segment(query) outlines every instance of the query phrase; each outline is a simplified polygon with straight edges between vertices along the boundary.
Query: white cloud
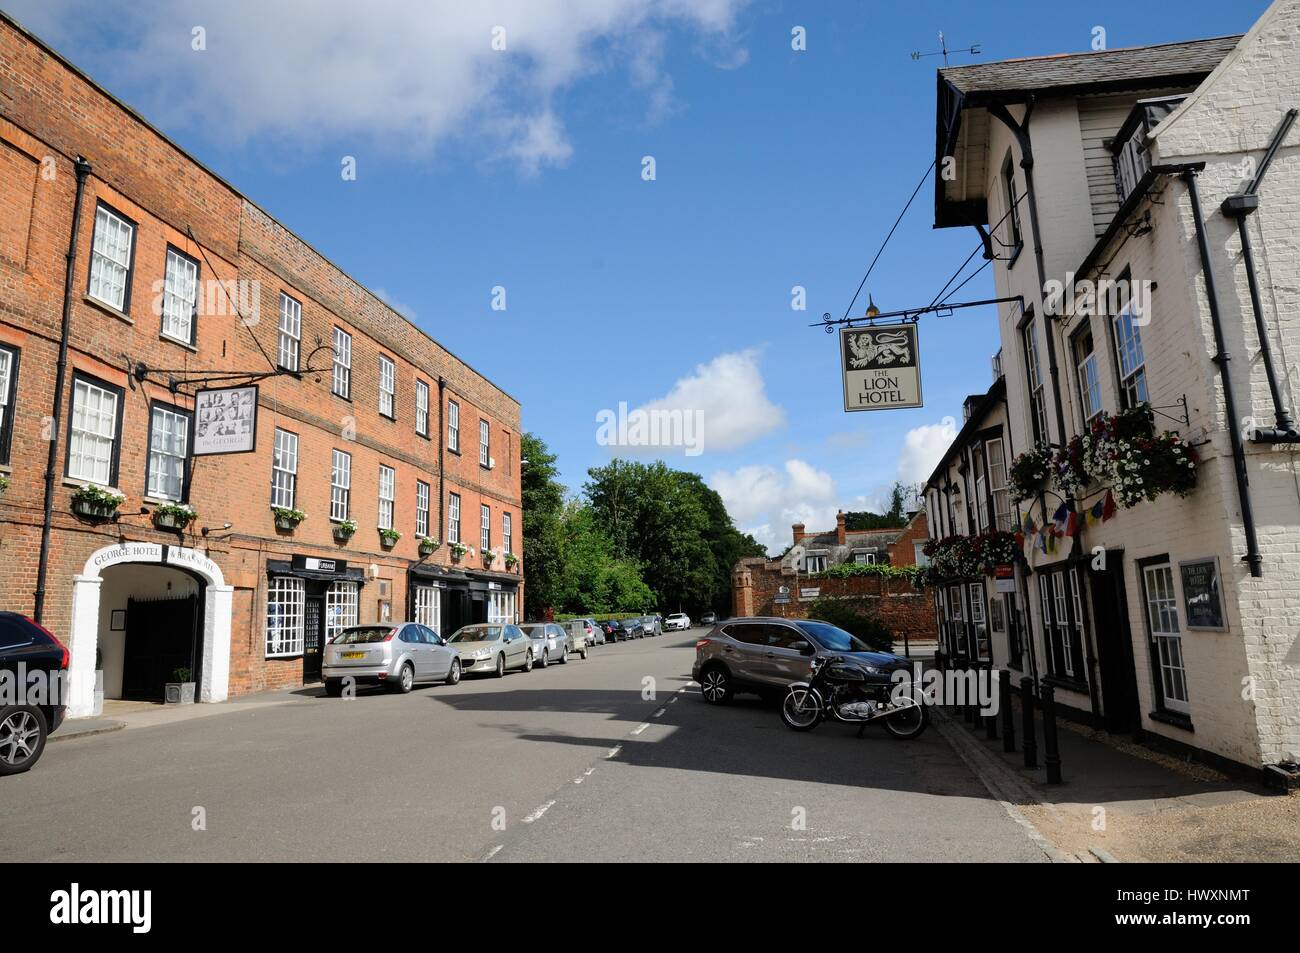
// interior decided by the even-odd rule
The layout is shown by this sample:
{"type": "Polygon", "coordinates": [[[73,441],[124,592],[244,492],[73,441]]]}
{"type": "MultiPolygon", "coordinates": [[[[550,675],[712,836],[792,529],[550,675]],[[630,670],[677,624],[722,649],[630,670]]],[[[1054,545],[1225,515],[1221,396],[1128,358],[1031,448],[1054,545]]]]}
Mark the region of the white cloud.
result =
{"type": "Polygon", "coordinates": [[[792,523],[801,522],[811,531],[833,528],[838,507],[834,478],[800,459],[786,460],[782,471],[770,465],[746,465],[733,471],[717,471],[710,476],[708,483],[722,498],[731,517],[742,531],[750,533],[773,554],[779,552],[792,541],[791,530],[792,523]]]}
{"type": "Polygon", "coordinates": [[[372,291],[376,296],[391,308],[412,322],[416,319],[416,312],[414,308],[402,302],[395,298],[384,288],[377,288],[372,291]]]}
{"type": "Polygon", "coordinates": [[[697,365],[693,374],[679,379],[667,395],[647,403],[638,409],[649,411],[680,411],[701,414],[703,428],[702,448],[707,451],[724,451],[736,449],[783,426],[786,420],[783,409],[768,399],[756,349],[719,355],[707,363],[697,365]]]}
{"type": "Polygon", "coordinates": [[[617,69],[646,98],[651,115],[668,111],[673,83],[662,67],[673,31],[690,33],[707,53],[716,46],[734,58],[733,26],[747,0],[444,0],[411,4],[408,0],[299,0],[207,2],[200,0],[143,0],[110,8],[100,0],[7,0],[6,8],[56,44],[82,46],[97,57],[94,72],[111,88],[129,88],[145,112],[166,125],[180,123],[224,142],[268,134],[306,145],[324,136],[347,137],[399,154],[426,154],[450,139],[474,141],[488,157],[513,157],[526,172],[566,162],[573,150],[554,104],[561,93],[585,77],[617,69]],[[504,27],[506,51],[492,49],[493,29],[504,27]],[[192,30],[203,28],[206,49],[192,49],[192,30]],[[105,49],[103,35],[122,48],[105,49]]]}
{"type": "Polygon", "coordinates": [[[926,480],[938,464],[944,452],[956,437],[957,427],[954,417],[946,416],[939,423],[925,425],[909,430],[904,439],[897,466],[897,478],[905,484],[915,484],[926,480]]]}

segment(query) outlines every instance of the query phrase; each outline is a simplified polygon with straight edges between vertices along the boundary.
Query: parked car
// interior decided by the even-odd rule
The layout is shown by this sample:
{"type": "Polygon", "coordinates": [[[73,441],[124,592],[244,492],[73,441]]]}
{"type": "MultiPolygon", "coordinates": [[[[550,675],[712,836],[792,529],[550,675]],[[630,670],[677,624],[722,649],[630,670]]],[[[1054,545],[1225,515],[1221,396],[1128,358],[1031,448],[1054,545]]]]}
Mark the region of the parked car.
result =
{"type": "Polygon", "coordinates": [[[644,638],[645,633],[643,623],[641,617],[635,617],[622,620],[621,625],[624,630],[627,634],[628,639],[635,639],[644,638]]]}
{"type": "Polygon", "coordinates": [[[328,697],[340,697],[348,678],[355,684],[379,684],[403,693],[409,692],[417,682],[443,681],[453,685],[459,682],[463,666],[456,650],[449,647],[432,629],[415,623],[401,622],[359,625],[345,628],[325,646],[322,662],[322,675],[328,697]]]}
{"type": "Polygon", "coordinates": [[[644,617],[643,623],[646,635],[651,636],[663,635],[662,617],[655,615],[644,617]]]}
{"type": "Polygon", "coordinates": [[[40,759],[49,735],[61,725],[66,713],[63,694],[65,689],[64,678],[69,662],[69,652],[55,636],[33,620],[14,612],[0,612],[0,670],[11,673],[7,681],[13,688],[13,695],[0,695],[0,777],[28,771],[40,759]],[[31,698],[36,704],[27,704],[28,699],[19,693],[24,680],[19,678],[20,665],[25,676],[42,671],[47,681],[43,698],[31,698]]]}
{"type": "Polygon", "coordinates": [[[627,641],[633,637],[622,621],[614,620],[608,620],[602,623],[606,635],[607,641],[612,642],[627,641]]]}
{"type": "Polygon", "coordinates": [[[587,659],[589,647],[592,643],[593,636],[588,634],[588,626],[591,625],[594,632],[594,626],[587,620],[576,620],[566,623],[563,627],[568,635],[568,641],[567,648],[569,652],[576,653],[583,659],[587,659]]]}
{"type": "Polygon", "coordinates": [[[552,662],[563,663],[567,661],[567,654],[569,650],[569,636],[558,623],[524,623],[519,626],[532,641],[534,661],[543,668],[552,662]]]}
{"type": "Polygon", "coordinates": [[[717,624],[718,620],[715,613],[711,611],[703,613],[699,621],[701,626],[712,626],[717,624]]]}
{"type": "Polygon", "coordinates": [[[807,680],[810,675],[810,661],[814,656],[852,658],[873,675],[888,679],[897,668],[910,668],[910,660],[893,654],[873,651],[853,635],[826,622],[814,620],[791,620],[772,617],[735,618],[715,627],[696,643],[696,658],[692,668],[692,678],[700,684],[705,701],[714,704],[728,703],[736,692],[754,693],[769,699],[779,698],[790,683],[807,680]]]}
{"type": "Polygon", "coordinates": [[[459,628],[447,641],[450,646],[458,651],[464,673],[470,674],[490,673],[500,678],[509,670],[532,671],[535,658],[532,641],[516,624],[478,623],[459,628]]]}
{"type": "Polygon", "coordinates": [[[600,625],[590,618],[576,620],[583,623],[588,646],[600,645],[606,643],[605,634],[600,625]]]}
{"type": "Polygon", "coordinates": [[[684,613],[674,613],[664,618],[663,627],[664,631],[683,630],[688,630],[691,626],[691,619],[684,613]]]}

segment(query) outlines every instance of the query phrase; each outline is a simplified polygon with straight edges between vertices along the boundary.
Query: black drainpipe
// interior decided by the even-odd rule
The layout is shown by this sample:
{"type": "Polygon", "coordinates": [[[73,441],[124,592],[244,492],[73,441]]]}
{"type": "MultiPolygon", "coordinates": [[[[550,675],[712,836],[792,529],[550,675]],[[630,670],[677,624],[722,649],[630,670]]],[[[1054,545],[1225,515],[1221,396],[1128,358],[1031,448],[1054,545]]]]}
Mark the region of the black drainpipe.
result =
{"type": "Polygon", "coordinates": [[[445,460],[446,426],[445,419],[446,397],[445,393],[446,379],[440,375],[438,379],[439,413],[439,436],[438,440],[439,454],[439,475],[438,479],[439,493],[439,528],[437,538],[444,543],[443,535],[446,531],[445,508],[446,504],[445,481],[445,460]]]}
{"type": "Polygon", "coordinates": [[[38,623],[42,622],[45,600],[52,518],[55,473],[57,462],[58,443],[61,427],[59,422],[65,386],[69,344],[73,286],[82,204],[86,179],[91,172],[91,165],[84,157],[78,156],[73,163],[76,180],[76,186],[69,242],[66,257],[61,332],[52,409],[50,436],[44,485],[43,522],[32,618],[38,623]]]}
{"type": "Polygon", "coordinates": [[[1244,560],[1249,564],[1251,577],[1262,578],[1262,556],[1259,550],[1249,490],[1245,454],[1239,429],[1234,393],[1229,371],[1230,355],[1225,345],[1216,286],[1203,217],[1201,209],[1195,171],[1189,170],[1182,173],[1183,180],[1187,183],[1217,351],[1212,361],[1218,366],[1223,386],[1225,410],[1228,420],[1227,428],[1231,442],[1239,501],[1241,509],[1247,550],[1244,560]]]}
{"type": "Polygon", "coordinates": [[[1220,207],[1225,217],[1236,219],[1262,359],[1275,412],[1275,428],[1255,429],[1253,436],[1254,441],[1267,444],[1300,442],[1290,410],[1284,403],[1273,359],[1259,291],[1247,221],[1247,217],[1259,207],[1258,189],[1282,142],[1290,130],[1297,116],[1298,110],[1294,107],[1288,111],[1269,145],[1258,171],[1243,193],[1228,197],[1220,207]]]}

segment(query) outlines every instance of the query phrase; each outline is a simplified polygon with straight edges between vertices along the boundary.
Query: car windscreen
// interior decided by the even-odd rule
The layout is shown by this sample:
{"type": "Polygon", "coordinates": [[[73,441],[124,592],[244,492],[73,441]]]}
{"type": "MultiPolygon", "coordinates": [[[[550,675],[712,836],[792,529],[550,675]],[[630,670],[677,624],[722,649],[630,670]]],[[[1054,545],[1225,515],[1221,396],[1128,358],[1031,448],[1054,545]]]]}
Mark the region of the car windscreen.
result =
{"type": "Polygon", "coordinates": [[[543,637],[546,633],[543,625],[521,625],[521,630],[531,638],[538,638],[543,637]]]}
{"type": "Polygon", "coordinates": [[[830,651],[849,651],[856,652],[871,651],[870,647],[846,631],[828,623],[812,621],[796,621],[794,624],[823,648],[830,651]]]}
{"type": "Polygon", "coordinates": [[[392,626],[370,626],[347,629],[334,638],[333,644],[357,644],[380,643],[386,641],[395,630],[392,626]]]}
{"type": "Polygon", "coordinates": [[[451,643],[465,643],[481,641],[492,641],[499,640],[502,636],[504,626],[494,625],[476,625],[463,627],[455,632],[447,641],[451,643]]]}

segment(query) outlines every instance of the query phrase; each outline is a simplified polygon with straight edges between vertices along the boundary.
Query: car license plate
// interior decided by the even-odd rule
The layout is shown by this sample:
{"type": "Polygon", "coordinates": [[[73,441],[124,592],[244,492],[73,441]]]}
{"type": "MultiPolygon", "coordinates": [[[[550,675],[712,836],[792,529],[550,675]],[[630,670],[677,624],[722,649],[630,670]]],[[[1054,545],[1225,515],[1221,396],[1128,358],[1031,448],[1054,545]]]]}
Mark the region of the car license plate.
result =
{"type": "Polygon", "coordinates": [[[351,652],[344,652],[341,657],[346,660],[350,660],[361,659],[365,657],[365,653],[361,651],[353,651],[351,652]]]}

